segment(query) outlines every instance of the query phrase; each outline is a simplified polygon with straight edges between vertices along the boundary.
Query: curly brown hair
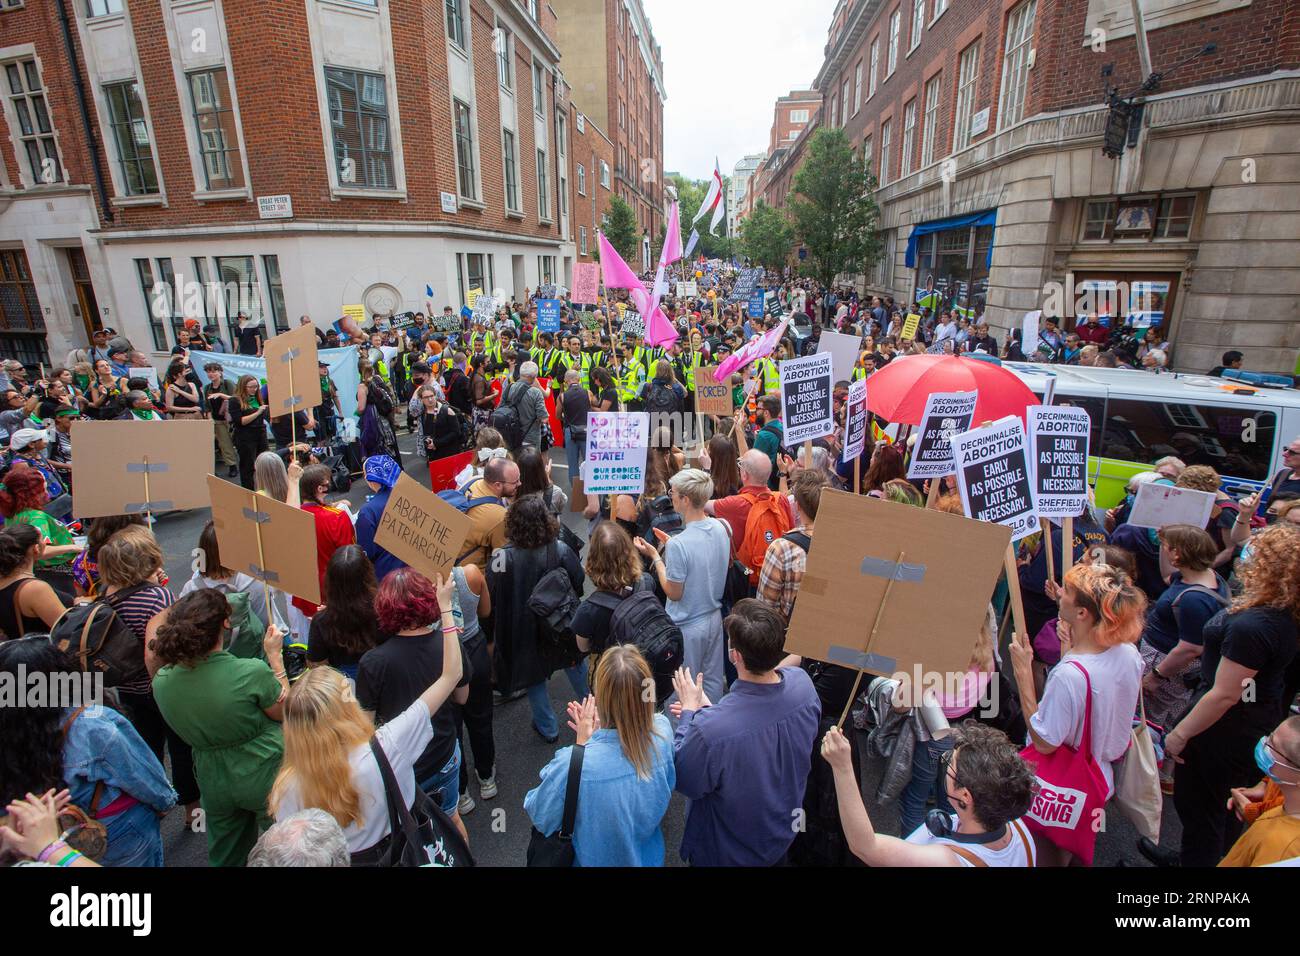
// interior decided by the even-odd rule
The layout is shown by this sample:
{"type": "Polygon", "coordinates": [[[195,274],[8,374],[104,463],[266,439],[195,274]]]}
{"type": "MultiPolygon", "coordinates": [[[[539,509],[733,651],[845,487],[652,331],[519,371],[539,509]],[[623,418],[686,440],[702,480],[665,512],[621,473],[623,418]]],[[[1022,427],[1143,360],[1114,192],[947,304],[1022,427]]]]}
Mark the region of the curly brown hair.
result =
{"type": "Polygon", "coordinates": [[[642,573],[642,563],[628,532],[615,521],[602,521],[591,534],[588,545],[585,564],[587,576],[598,590],[618,594],[624,588],[634,586],[642,573]]]}
{"type": "Polygon", "coordinates": [[[1022,816],[1029,810],[1038,787],[1034,771],[1020,756],[1019,750],[1003,732],[967,719],[954,728],[955,760],[955,784],[971,791],[973,813],[980,823],[990,830],[995,830],[1005,824],[1022,816]]]}
{"type": "Polygon", "coordinates": [[[506,513],[505,528],[508,542],[519,550],[530,550],[546,546],[557,539],[559,532],[559,522],[538,493],[518,497],[506,513]]]}
{"type": "Polygon", "coordinates": [[[156,635],[150,643],[150,650],[162,663],[194,667],[210,654],[230,613],[230,608],[224,593],[214,589],[200,588],[181,598],[165,612],[166,619],[157,629],[156,635]]]}
{"type": "Polygon", "coordinates": [[[1269,607],[1287,611],[1300,623],[1300,530],[1288,525],[1275,525],[1255,534],[1250,540],[1252,556],[1238,567],[1237,576],[1242,585],[1242,593],[1233,601],[1233,612],[1254,607],[1269,607]]]}

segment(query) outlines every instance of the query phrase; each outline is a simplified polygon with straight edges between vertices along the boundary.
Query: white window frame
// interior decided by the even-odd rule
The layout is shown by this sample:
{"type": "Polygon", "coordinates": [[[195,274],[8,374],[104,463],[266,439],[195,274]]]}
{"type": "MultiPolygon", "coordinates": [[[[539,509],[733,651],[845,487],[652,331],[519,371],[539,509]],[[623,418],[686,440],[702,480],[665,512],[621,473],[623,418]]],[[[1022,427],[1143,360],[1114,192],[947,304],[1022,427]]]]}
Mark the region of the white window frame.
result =
{"type": "Polygon", "coordinates": [[[868,101],[873,97],[877,89],[879,60],[879,38],[878,36],[871,41],[869,55],[868,92],[868,101]]]}
{"type": "Polygon", "coordinates": [[[924,86],[924,109],[922,127],[922,139],[920,168],[924,169],[934,161],[937,142],[937,130],[942,71],[930,79],[924,86]]]}
{"type": "Polygon", "coordinates": [[[580,255],[584,256],[589,255],[587,226],[583,225],[579,225],[579,247],[580,255]]]}
{"type": "Polygon", "coordinates": [[[881,125],[880,157],[878,173],[878,182],[882,187],[889,182],[890,164],[890,152],[892,145],[892,118],[883,121],[881,125]]]}
{"type": "Polygon", "coordinates": [[[1033,47],[1036,0],[1026,0],[1008,13],[998,108],[998,131],[1017,124],[1024,118],[1024,108],[1029,78],[1029,55],[1033,47]]]}
{"type": "Polygon", "coordinates": [[[579,195],[586,196],[586,172],[584,164],[577,164],[577,190],[579,195]]]}
{"type": "Polygon", "coordinates": [[[903,130],[901,145],[900,176],[904,177],[912,173],[912,155],[915,145],[916,116],[917,110],[917,98],[913,97],[904,107],[903,130]]]}
{"type": "Polygon", "coordinates": [[[938,20],[946,11],[950,5],[950,0],[934,0],[933,5],[933,14],[930,20],[931,25],[938,20]]]}
{"type": "Polygon", "coordinates": [[[459,51],[468,52],[468,36],[464,13],[464,0],[444,0],[444,18],[446,22],[448,39],[459,51]],[[452,30],[453,23],[459,26],[459,30],[452,30]]]}
{"type": "Polygon", "coordinates": [[[956,103],[954,113],[954,124],[952,153],[962,151],[969,146],[972,138],[970,131],[979,76],[979,61],[981,42],[978,38],[960,54],[959,73],[956,103]]]}
{"type": "Polygon", "coordinates": [[[497,79],[500,87],[510,93],[514,93],[513,37],[510,30],[497,19],[494,35],[494,43],[498,47],[495,51],[497,79]]]}
{"type": "Polygon", "coordinates": [[[517,148],[515,131],[503,127],[502,132],[503,166],[503,182],[505,206],[507,213],[523,214],[520,198],[520,181],[517,157],[517,148]],[[513,198],[511,194],[511,182],[513,178],[513,198]]]}
{"type": "Polygon", "coordinates": [[[835,127],[839,125],[838,120],[839,96],[837,92],[832,100],[832,106],[830,120],[830,126],[835,127]]]}
{"type": "Polygon", "coordinates": [[[543,222],[552,222],[550,206],[550,192],[547,166],[548,162],[547,153],[545,149],[539,147],[536,151],[537,155],[537,180],[539,219],[543,222]]]}
{"type": "Polygon", "coordinates": [[[611,188],[610,166],[604,160],[600,160],[600,173],[599,177],[600,185],[608,190],[611,188]]]}
{"type": "Polygon", "coordinates": [[[895,9],[891,15],[889,22],[889,33],[887,63],[887,68],[885,76],[886,80],[893,75],[896,70],[901,39],[901,7],[895,9]]]}
{"type": "MultiPolygon", "coordinates": [[[[83,0],[86,11],[86,19],[88,20],[117,15],[123,12],[124,5],[123,0],[83,0]],[[104,8],[101,12],[96,12],[95,7],[97,3],[104,8]]],[[[19,2],[4,5],[15,9],[23,4],[19,2]]]]}
{"type": "Polygon", "coordinates": [[[534,87],[533,94],[533,104],[534,114],[545,119],[546,111],[545,82],[546,71],[543,64],[535,58],[532,62],[532,78],[534,87]]]}
{"type": "Polygon", "coordinates": [[[849,116],[849,92],[850,86],[847,76],[842,83],[839,103],[840,102],[843,111],[842,116],[842,125],[847,123],[849,116]]]}
{"type": "MultiPolygon", "coordinates": [[[[17,49],[15,55],[0,62],[0,96],[10,133],[10,141],[16,154],[20,182],[26,188],[39,188],[70,183],[67,167],[63,160],[58,128],[51,106],[42,66],[33,46],[29,45],[17,49]],[[39,95],[43,99],[50,126],[49,134],[36,133],[28,137],[22,133],[15,102],[21,98],[30,100],[31,95],[39,95]],[[45,183],[36,171],[30,168],[30,160],[24,142],[35,141],[43,159],[51,158],[39,142],[46,138],[52,139],[58,176],[53,183],[45,183]],[[10,65],[16,66],[23,75],[24,93],[13,95],[6,73],[10,65]],[[32,62],[41,86],[39,91],[26,89],[27,81],[23,65],[28,59],[32,62]]],[[[36,117],[29,104],[29,114],[36,117]]]]}
{"type": "Polygon", "coordinates": [[[452,123],[453,155],[455,159],[457,191],[459,197],[472,203],[477,203],[481,194],[479,181],[480,173],[474,138],[475,124],[475,113],[472,105],[454,96],[452,96],[452,123]],[[466,190],[466,184],[461,181],[461,164],[459,156],[459,131],[457,127],[457,106],[463,106],[466,112],[468,128],[468,140],[467,148],[470,165],[468,170],[472,182],[468,184],[473,190],[472,194],[466,190]]]}
{"type": "Polygon", "coordinates": [[[911,31],[909,42],[908,55],[918,47],[925,25],[925,9],[927,5],[927,0],[913,0],[911,31]]]}
{"type": "Polygon", "coordinates": [[[854,84],[854,104],[853,115],[856,116],[860,109],[862,100],[862,90],[863,64],[860,59],[855,67],[854,84]]]}
{"type": "Polygon", "coordinates": [[[792,109],[789,114],[789,122],[792,124],[799,123],[804,124],[809,121],[809,110],[805,109],[792,109]]]}

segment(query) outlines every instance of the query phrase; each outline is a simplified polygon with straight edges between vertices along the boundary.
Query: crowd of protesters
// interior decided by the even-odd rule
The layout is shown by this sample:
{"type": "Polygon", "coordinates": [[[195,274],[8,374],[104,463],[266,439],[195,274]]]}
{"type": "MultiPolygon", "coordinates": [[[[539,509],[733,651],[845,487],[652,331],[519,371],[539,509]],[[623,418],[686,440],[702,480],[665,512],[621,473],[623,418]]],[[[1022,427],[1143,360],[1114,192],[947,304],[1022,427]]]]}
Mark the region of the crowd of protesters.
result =
{"type": "MultiPolygon", "coordinates": [[[[536,295],[483,312],[388,316],[365,332],[345,320],[317,333],[320,347],[358,345],[357,421],[347,426],[325,364],[321,406],[292,421],[270,419],[264,385],[251,374],[230,384],[218,363],[194,370],[187,349],[258,355],[266,343],[245,322],[230,349],[209,329],[192,328],[157,386],[130,373],[138,354],[110,331],[31,387],[11,368],[11,410],[0,415],[10,448],[0,494],[0,675],[78,673],[52,637],[69,607],[101,601],[121,620],[137,657],[105,707],[0,707],[0,856],[54,865],[163,865],[160,817],[174,811],[202,824],[212,865],[389,865],[412,861],[403,812],[438,834],[444,863],[473,853],[462,817],[499,796],[493,705],[527,696],[533,733],[550,745],[571,731],[522,802],[540,843],[563,828],[572,774],[580,783],[571,847],[577,866],[661,866],[672,853],[690,865],[1045,866],[1091,859],[1027,820],[1036,795],[1035,757],[1085,748],[1111,797],[1137,720],[1151,727],[1183,835],[1177,848],[1143,838],[1141,852],[1159,865],[1261,865],[1300,857],[1300,659],[1300,437],[1292,440],[1268,498],[1223,503],[1207,527],[1134,528],[1124,509],[1088,509],[1074,525],[1074,568],[1054,576],[1043,552],[1064,553],[1060,530],[1022,540],[1016,554],[1028,632],[1008,629],[1006,583],[995,590],[955,695],[919,698],[906,680],[857,685],[855,670],[784,653],[825,489],[849,489],[907,507],[925,507],[927,487],[906,480],[907,444],[870,430],[857,488],[842,456],[846,382],[835,386],[836,433],[806,449],[785,447],[776,361],[814,351],[822,327],[862,336],[854,379],[917,350],[1025,354],[1013,334],[1002,350],[977,317],[947,311],[934,299],[906,306],[774,275],[779,314],[802,313],[809,321],[734,379],[735,416],[710,419],[695,443],[678,423],[655,430],[641,495],[594,496],[552,480],[551,443],[562,440],[575,479],[589,411],[641,409],[691,419],[695,368],[716,364],[774,322],[725,299],[734,275],[716,271],[702,297],[664,303],[681,337],[663,350],[619,334],[627,300],[618,294],[592,311],[565,304],[558,332],[539,329],[536,295]],[[68,424],[77,418],[154,420],[207,417],[218,423],[213,459],[246,485],[314,515],[322,605],[289,597],[223,565],[211,522],[197,540],[204,568],[174,591],[154,532],[140,515],[74,521],[68,424]],[[424,459],[465,461],[453,484],[469,502],[471,530],[452,576],[430,581],[374,542],[379,516],[406,465],[396,437],[406,429],[424,459]],[[357,469],[373,495],[354,516],[322,454],[355,436],[357,469]],[[674,792],[689,800],[681,845],[666,847],[661,824],[674,792]],[[887,820],[863,802],[863,775],[892,750],[881,786],[887,820]],[[558,716],[549,681],[563,670],[573,696],[558,716]],[[906,314],[922,316],[912,337],[901,336],[906,314]],[[581,510],[585,535],[561,520],[581,510]],[[980,706],[996,688],[1000,707],[980,706]]],[[[1062,335],[1047,321],[1038,358],[1084,364],[1167,366],[1156,329],[1129,363],[1122,343],[1062,335]]],[[[1213,470],[1163,458],[1141,480],[1217,491],[1213,470]]],[[[946,488],[935,506],[961,514],[961,501],[946,488]]]]}

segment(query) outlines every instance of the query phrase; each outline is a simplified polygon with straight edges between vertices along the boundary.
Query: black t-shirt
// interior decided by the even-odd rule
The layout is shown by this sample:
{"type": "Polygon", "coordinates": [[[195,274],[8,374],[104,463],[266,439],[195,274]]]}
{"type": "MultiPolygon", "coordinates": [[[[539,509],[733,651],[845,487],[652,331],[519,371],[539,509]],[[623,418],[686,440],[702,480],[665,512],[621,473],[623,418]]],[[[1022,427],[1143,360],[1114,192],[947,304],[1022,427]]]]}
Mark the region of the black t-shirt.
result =
{"type": "MultiPolygon", "coordinates": [[[[358,703],[365,710],[374,712],[377,723],[381,724],[398,716],[435,682],[443,669],[443,637],[439,628],[421,635],[387,637],[381,645],[368,651],[362,657],[357,671],[356,694],[358,703]]],[[[453,754],[457,738],[452,705],[449,700],[430,718],[435,736],[415,765],[417,782],[426,780],[441,771],[453,754]]],[[[463,675],[457,687],[467,686],[471,676],[471,666],[461,645],[463,675]]]]}
{"type": "Polygon", "coordinates": [[[1278,482],[1278,479],[1283,475],[1291,475],[1291,469],[1285,469],[1274,476],[1271,486],[1271,496],[1275,496],[1283,493],[1300,494],[1300,478],[1292,477],[1288,477],[1278,482]]]}
{"type": "Polygon", "coordinates": [[[245,355],[257,355],[258,345],[257,341],[261,334],[261,326],[255,326],[247,328],[241,328],[237,330],[238,353],[245,355]]]}
{"type": "Polygon", "coordinates": [[[1266,607],[1256,607],[1230,613],[1226,610],[1217,614],[1205,624],[1202,633],[1204,643],[1200,691],[1204,692],[1212,686],[1221,658],[1226,657],[1242,666],[1256,671],[1253,700],[1238,699],[1227,714],[1248,717],[1271,728],[1282,718],[1289,703],[1284,697],[1284,680],[1287,669],[1297,652],[1297,627],[1288,611],[1266,607]]]}
{"type": "Polygon", "coordinates": [[[362,655],[344,651],[335,645],[329,636],[327,611],[323,609],[311,619],[309,632],[307,656],[309,662],[324,662],[333,667],[354,669],[358,665],[362,655]]]}
{"type": "MultiPolygon", "coordinates": [[[[271,431],[276,443],[276,448],[287,448],[292,442],[294,432],[289,415],[283,415],[271,420],[271,431]]],[[[297,411],[293,413],[296,423],[296,431],[298,442],[306,441],[306,435],[307,415],[305,411],[297,411]]]]}
{"type": "Polygon", "coordinates": [[[617,411],[619,408],[619,399],[617,389],[611,386],[601,391],[598,397],[601,402],[610,402],[608,411],[617,411]]]}
{"type": "Polygon", "coordinates": [[[569,386],[561,393],[562,419],[566,426],[573,429],[586,429],[587,414],[591,409],[589,392],[580,386],[569,386]]]}
{"type": "MultiPolygon", "coordinates": [[[[243,421],[243,417],[257,410],[253,408],[247,399],[230,399],[229,405],[236,434],[257,436],[265,434],[266,421],[267,421],[265,413],[246,424],[243,421]]],[[[260,407],[265,410],[265,404],[260,407]]]]}
{"type": "Polygon", "coordinates": [[[574,633],[590,641],[590,653],[601,654],[609,644],[610,627],[613,611],[600,606],[589,600],[584,600],[577,609],[572,620],[572,628],[574,633]]]}

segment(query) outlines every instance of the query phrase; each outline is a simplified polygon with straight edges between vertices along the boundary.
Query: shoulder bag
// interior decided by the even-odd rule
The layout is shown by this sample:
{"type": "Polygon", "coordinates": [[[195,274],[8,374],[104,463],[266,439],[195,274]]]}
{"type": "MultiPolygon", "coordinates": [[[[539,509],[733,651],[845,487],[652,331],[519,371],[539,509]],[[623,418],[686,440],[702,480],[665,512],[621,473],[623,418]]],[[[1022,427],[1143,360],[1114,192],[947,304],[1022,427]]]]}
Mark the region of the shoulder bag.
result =
{"type": "Polygon", "coordinates": [[[528,867],[571,867],[575,864],[576,854],[572,841],[575,824],[585,746],[578,743],[572,748],[568,771],[563,812],[561,824],[557,831],[549,836],[544,836],[536,827],[532,828],[526,859],[528,867]]]}

